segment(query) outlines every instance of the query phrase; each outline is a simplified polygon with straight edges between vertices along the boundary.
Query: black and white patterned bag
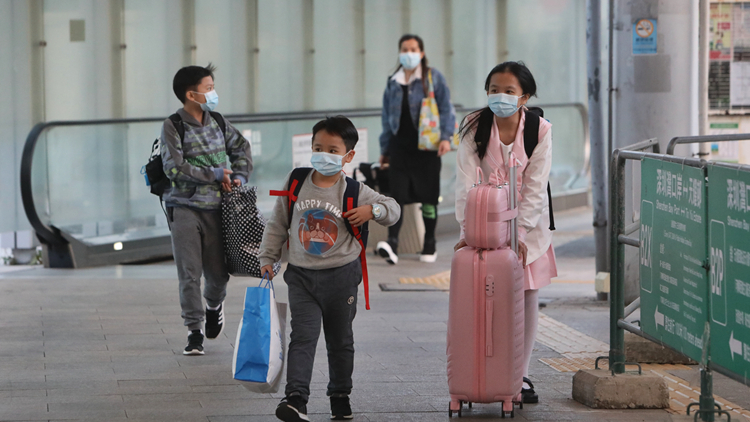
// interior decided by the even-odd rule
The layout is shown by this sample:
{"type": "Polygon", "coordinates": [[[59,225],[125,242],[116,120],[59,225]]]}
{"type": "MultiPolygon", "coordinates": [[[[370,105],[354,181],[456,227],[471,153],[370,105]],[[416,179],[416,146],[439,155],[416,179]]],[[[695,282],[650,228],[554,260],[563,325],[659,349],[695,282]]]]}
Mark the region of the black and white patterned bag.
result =
{"type": "MultiPolygon", "coordinates": [[[[266,221],[257,207],[257,187],[244,185],[239,187],[233,185],[231,193],[223,193],[222,204],[222,222],[225,257],[229,273],[234,276],[262,277],[260,272],[261,266],[258,257],[266,221]]],[[[279,272],[281,266],[279,262],[273,264],[274,276],[279,272]]]]}

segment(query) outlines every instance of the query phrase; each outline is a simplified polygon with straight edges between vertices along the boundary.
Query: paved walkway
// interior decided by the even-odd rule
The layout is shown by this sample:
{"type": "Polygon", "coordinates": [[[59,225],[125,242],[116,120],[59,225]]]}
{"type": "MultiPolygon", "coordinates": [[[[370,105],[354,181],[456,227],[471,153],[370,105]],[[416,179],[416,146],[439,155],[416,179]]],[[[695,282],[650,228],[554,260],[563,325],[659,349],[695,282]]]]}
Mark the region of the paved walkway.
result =
{"type": "MultiPolygon", "coordinates": [[[[0,272],[0,421],[42,420],[228,422],[270,421],[281,394],[263,395],[250,393],[231,378],[231,355],[245,287],[255,284],[252,279],[232,278],[226,303],[228,326],[218,340],[206,342],[206,356],[186,357],[181,354],[187,334],[180,317],[175,267],[169,264],[113,267],[70,271],[35,268],[0,272]]],[[[438,289],[424,291],[380,290],[378,285],[397,286],[401,277],[424,277],[449,270],[453,239],[445,238],[439,242],[440,261],[430,266],[417,262],[416,257],[404,257],[397,267],[371,257],[370,263],[372,311],[365,311],[362,305],[355,321],[356,357],[352,404],[358,421],[448,421],[445,344],[448,295],[438,289]]],[[[564,244],[590,238],[590,214],[580,212],[557,215],[559,227],[580,225],[581,230],[569,230],[558,235],[561,279],[568,282],[554,284],[541,291],[549,324],[558,324],[589,335],[596,341],[607,341],[607,304],[593,300],[593,259],[576,246],[569,255],[564,244]]],[[[647,421],[671,421],[673,416],[666,411],[603,411],[590,409],[571,400],[572,372],[561,372],[540,361],[565,357],[562,353],[538,342],[531,370],[541,401],[516,412],[516,420],[647,421]]],[[[328,376],[323,341],[319,343],[309,410],[313,421],[329,420],[325,388],[328,376]]],[[[499,417],[500,405],[477,405],[461,419],[486,420],[499,417]]],[[[286,285],[277,282],[278,297],[285,301],[286,285]]]]}

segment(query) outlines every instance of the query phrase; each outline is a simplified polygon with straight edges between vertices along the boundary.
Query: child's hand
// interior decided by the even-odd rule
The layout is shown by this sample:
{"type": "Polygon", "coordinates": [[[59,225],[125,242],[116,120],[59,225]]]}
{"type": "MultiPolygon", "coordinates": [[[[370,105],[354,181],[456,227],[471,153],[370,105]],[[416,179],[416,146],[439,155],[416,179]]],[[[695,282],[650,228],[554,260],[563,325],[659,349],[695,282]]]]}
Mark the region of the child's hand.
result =
{"type": "Polygon", "coordinates": [[[368,221],[374,218],[372,211],[372,205],[365,205],[353,209],[343,214],[343,216],[347,218],[350,224],[355,227],[359,227],[368,221]]]}
{"type": "Polygon", "coordinates": [[[268,274],[269,279],[273,281],[274,276],[273,265],[266,265],[262,267],[260,272],[262,277],[268,274]]]}
{"type": "Polygon", "coordinates": [[[232,182],[229,176],[231,173],[232,175],[232,170],[226,169],[224,169],[224,177],[221,182],[221,187],[224,192],[231,192],[231,188],[232,182]]]}

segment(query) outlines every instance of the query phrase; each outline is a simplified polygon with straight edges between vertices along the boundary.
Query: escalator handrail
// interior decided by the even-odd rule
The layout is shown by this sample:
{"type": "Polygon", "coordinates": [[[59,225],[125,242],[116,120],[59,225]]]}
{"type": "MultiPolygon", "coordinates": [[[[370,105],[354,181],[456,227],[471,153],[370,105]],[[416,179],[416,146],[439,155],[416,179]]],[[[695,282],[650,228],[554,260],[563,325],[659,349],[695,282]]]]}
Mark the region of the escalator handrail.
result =
{"type": "MultiPolygon", "coordinates": [[[[20,185],[22,201],[26,215],[41,242],[49,244],[64,244],[68,243],[58,230],[43,223],[38,215],[34,202],[31,181],[34,152],[40,136],[45,130],[55,127],[150,123],[163,122],[166,118],[156,117],[147,118],[111,119],[41,122],[35,125],[27,137],[22,154],[21,163],[20,185]]],[[[362,108],[358,109],[350,109],[273,113],[243,114],[228,114],[224,116],[233,123],[259,123],[322,119],[328,116],[341,114],[350,117],[376,117],[381,115],[382,108],[362,108]]],[[[574,107],[581,112],[584,126],[586,144],[588,141],[587,107],[578,101],[577,103],[563,103],[534,105],[544,108],[574,107]]],[[[468,113],[478,109],[470,108],[456,105],[455,110],[460,113],[468,113]]],[[[588,169],[588,154],[586,154],[586,164],[583,169],[588,169]]]]}

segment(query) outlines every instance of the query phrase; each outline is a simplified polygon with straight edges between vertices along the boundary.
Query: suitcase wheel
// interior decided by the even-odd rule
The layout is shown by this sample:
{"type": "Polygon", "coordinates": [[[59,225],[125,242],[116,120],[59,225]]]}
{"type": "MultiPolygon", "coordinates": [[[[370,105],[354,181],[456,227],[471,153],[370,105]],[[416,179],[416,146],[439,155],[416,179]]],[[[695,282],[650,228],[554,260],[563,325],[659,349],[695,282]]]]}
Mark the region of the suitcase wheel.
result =
{"type": "Polygon", "coordinates": [[[514,405],[513,401],[506,402],[504,401],[503,400],[502,405],[503,410],[502,417],[503,418],[509,417],[510,418],[514,418],[514,405]]]}
{"type": "Polygon", "coordinates": [[[457,401],[451,400],[449,403],[449,417],[453,416],[454,412],[458,414],[459,418],[460,417],[462,416],[462,412],[463,402],[461,401],[457,401]]]}

